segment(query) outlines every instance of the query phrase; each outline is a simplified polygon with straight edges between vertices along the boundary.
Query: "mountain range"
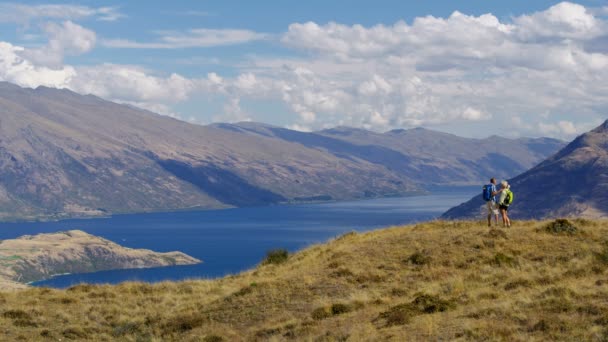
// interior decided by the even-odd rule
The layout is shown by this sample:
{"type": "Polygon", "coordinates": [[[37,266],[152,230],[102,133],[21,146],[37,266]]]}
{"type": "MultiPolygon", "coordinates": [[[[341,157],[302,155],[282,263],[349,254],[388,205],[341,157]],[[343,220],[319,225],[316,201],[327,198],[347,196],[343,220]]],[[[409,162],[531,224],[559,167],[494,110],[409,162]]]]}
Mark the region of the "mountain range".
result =
{"type": "Polygon", "coordinates": [[[315,132],[301,132],[258,123],[195,125],[126,105],[117,104],[91,95],[82,95],[66,90],[42,87],[31,89],[0,81],[0,219],[37,219],[200,208],[206,209],[326,200],[343,200],[423,193],[428,184],[475,184],[491,175],[509,177],[528,169],[563,147],[564,143],[553,139],[510,139],[498,137],[471,139],[425,129],[396,130],[380,133],[355,128],[341,127],[315,132]]]}
{"type": "MultiPolygon", "coordinates": [[[[608,120],[598,127],[578,137],[557,153],[531,169],[513,178],[509,182],[514,193],[514,202],[510,210],[512,216],[518,219],[547,218],[556,217],[574,217],[595,218],[608,217],[608,120]]],[[[484,204],[481,195],[481,186],[480,194],[467,202],[451,209],[442,216],[446,219],[461,219],[481,216],[484,204]]]]}

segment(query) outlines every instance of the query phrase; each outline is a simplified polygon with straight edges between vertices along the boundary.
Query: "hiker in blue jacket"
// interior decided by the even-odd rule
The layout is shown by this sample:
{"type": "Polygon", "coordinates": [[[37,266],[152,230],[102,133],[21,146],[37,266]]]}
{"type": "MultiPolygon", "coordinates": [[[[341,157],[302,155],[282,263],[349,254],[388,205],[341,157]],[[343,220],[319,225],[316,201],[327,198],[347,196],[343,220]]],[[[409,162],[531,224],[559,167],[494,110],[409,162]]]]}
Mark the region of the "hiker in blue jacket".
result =
{"type": "Polygon", "coordinates": [[[488,214],[487,218],[488,222],[488,227],[492,227],[491,220],[492,215],[494,215],[495,221],[495,225],[498,226],[498,218],[499,214],[497,198],[496,197],[503,189],[497,190],[496,185],[496,181],[495,177],[490,179],[490,184],[484,186],[483,196],[487,203],[488,214]]]}

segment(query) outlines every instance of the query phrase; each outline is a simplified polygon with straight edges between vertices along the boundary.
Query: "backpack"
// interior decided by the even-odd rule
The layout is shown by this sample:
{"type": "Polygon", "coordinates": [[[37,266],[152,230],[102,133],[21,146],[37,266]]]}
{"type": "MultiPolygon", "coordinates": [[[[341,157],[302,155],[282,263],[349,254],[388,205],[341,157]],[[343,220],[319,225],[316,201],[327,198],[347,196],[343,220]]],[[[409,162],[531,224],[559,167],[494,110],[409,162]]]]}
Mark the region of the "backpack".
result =
{"type": "Polygon", "coordinates": [[[482,193],[483,200],[487,202],[491,200],[492,200],[492,189],[493,185],[491,184],[486,184],[488,185],[484,185],[482,193]]]}
{"type": "Polygon", "coordinates": [[[508,206],[513,202],[514,196],[514,195],[512,191],[507,189],[506,192],[506,196],[504,200],[504,205],[508,206]]]}

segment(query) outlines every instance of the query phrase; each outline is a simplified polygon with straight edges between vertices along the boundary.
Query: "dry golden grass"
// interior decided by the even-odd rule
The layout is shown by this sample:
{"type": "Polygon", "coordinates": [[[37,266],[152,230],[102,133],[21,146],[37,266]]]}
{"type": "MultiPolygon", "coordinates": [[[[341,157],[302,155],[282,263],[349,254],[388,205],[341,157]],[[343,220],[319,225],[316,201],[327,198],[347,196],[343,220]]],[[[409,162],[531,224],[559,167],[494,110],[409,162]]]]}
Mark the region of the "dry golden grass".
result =
{"type": "Polygon", "coordinates": [[[518,222],[510,229],[490,230],[480,222],[435,222],[386,229],[362,234],[350,233],[323,245],[314,246],[289,257],[288,261],[278,264],[266,264],[246,273],[211,281],[191,281],[155,284],[127,283],[115,286],[80,285],[64,291],[40,288],[0,293],[0,328],[6,340],[47,340],[206,341],[281,341],[474,340],[530,341],[553,340],[590,340],[605,341],[608,337],[608,221],[573,220],[577,232],[551,233],[544,229],[548,222],[518,222]]]}

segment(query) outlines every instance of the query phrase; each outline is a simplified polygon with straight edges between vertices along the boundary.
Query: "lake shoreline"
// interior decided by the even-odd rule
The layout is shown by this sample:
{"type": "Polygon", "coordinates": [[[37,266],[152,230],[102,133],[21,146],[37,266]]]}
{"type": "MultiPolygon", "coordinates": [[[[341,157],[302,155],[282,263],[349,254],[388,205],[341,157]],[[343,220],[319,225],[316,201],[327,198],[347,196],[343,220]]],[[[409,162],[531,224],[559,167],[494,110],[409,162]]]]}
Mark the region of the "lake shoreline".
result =
{"type": "Polygon", "coordinates": [[[126,281],[140,281],[152,283],[169,280],[173,281],[185,279],[213,279],[241,272],[257,265],[264,257],[268,250],[282,248],[295,252],[314,244],[322,243],[352,231],[362,232],[390,226],[424,222],[435,219],[446,210],[468,199],[478,192],[478,187],[452,188],[442,188],[431,195],[349,201],[337,201],[329,203],[236,208],[221,210],[189,211],[118,215],[101,219],[78,219],[48,222],[0,223],[0,239],[8,239],[27,234],[45,233],[77,229],[102,237],[129,248],[143,248],[161,252],[179,250],[198,259],[205,260],[204,264],[192,266],[167,267],[162,269],[141,270],[137,269],[109,271],[59,276],[32,285],[62,288],[81,283],[120,283],[126,281]]]}

